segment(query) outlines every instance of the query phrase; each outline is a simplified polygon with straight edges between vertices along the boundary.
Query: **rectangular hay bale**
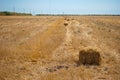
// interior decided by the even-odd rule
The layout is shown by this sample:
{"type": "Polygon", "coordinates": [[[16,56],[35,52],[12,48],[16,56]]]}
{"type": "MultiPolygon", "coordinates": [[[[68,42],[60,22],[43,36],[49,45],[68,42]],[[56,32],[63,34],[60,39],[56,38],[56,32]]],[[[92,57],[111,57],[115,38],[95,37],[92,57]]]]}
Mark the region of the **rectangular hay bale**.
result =
{"type": "Polygon", "coordinates": [[[101,60],[100,53],[94,50],[90,49],[88,50],[83,50],[79,52],[79,64],[88,65],[100,65],[101,60]]]}

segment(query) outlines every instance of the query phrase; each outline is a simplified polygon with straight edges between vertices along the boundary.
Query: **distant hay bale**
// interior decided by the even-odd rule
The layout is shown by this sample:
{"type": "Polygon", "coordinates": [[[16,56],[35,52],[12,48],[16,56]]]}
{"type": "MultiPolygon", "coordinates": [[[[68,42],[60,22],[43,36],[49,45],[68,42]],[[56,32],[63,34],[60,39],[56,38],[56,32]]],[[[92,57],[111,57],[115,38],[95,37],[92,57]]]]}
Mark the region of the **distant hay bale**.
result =
{"type": "Polygon", "coordinates": [[[70,19],[66,18],[65,19],[66,21],[70,21],[70,19]]]}
{"type": "Polygon", "coordinates": [[[67,26],[68,24],[69,23],[65,22],[64,25],[67,26]]]}
{"type": "Polygon", "coordinates": [[[100,65],[101,60],[100,53],[94,50],[90,49],[88,50],[83,50],[79,52],[79,60],[78,64],[89,65],[100,65]]]}
{"type": "Polygon", "coordinates": [[[67,21],[70,21],[70,19],[67,19],[67,21]]]}

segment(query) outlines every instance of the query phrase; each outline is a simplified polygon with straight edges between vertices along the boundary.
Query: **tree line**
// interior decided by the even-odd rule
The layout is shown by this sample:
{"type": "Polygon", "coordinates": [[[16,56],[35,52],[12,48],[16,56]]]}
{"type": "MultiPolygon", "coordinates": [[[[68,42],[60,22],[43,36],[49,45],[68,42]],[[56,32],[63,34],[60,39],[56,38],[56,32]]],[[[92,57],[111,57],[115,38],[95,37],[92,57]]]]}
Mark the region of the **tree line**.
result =
{"type": "Polygon", "coordinates": [[[0,12],[0,16],[32,16],[32,14],[28,13],[20,13],[14,12],[2,11],[4,12],[0,12]]]}

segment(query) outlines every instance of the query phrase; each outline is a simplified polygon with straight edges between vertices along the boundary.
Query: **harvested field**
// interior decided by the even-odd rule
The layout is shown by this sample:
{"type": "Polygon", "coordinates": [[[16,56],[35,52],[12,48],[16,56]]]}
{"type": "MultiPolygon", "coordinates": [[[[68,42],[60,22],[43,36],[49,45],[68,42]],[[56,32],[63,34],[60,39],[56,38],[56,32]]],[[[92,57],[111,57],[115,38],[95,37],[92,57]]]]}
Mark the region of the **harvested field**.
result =
{"type": "Polygon", "coordinates": [[[118,16],[39,16],[41,17],[35,16],[0,16],[0,80],[119,80],[120,78],[120,45],[119,47],[120,41],[120,17],[118,16]],[[83,64],[91,64],[89,65],[78,65],[79,60],[80,62],[81,60],[83,64]],[[83,53],[91,53],[83,55],[85,54],[80,55],[80,51],[83,51],[83,53]],[[94,50],[93,52],[89,51],[90,49],[94,50]],[[95,65],[90,65],[93,64],[97,64],[97,66],[95,65]],[[85,56],[85,60],[82,58],[85,56]]]}

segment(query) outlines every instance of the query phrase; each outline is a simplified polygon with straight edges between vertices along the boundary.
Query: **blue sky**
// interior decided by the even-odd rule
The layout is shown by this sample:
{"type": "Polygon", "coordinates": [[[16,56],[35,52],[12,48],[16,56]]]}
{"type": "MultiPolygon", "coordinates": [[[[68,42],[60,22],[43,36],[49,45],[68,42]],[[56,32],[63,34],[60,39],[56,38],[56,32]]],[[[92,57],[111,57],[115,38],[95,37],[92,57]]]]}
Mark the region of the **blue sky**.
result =
{"type": "Polygon", "coordinates": [[[62,13],[67,14],[120,14],[120,0],[0,0],[0,11],[13,11],[15,10],[17,12],[23,12],[35,14],[43,13],[50,14],[64,14],[62,13]]]}

